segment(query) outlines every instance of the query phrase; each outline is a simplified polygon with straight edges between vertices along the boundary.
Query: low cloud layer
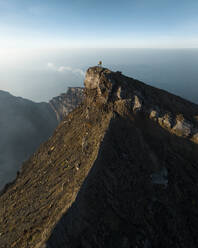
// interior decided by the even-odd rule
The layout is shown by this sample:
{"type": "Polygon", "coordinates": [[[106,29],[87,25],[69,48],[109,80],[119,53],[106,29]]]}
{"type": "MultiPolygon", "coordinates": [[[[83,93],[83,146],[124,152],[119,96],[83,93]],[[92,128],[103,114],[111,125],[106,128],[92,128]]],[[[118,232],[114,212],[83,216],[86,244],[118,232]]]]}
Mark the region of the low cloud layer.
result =
{"type": "Polygon", "coordinates": [[[73,68],[69,66],[58,66],[53,63],[49,62],[48,61],[47,66],[48,68],[57,72],[61,72],[59,73],[65,72],[69,72],[79,75],[83,77],[85,76],[85,72],[81,69],[77,68],[73,68]]]}

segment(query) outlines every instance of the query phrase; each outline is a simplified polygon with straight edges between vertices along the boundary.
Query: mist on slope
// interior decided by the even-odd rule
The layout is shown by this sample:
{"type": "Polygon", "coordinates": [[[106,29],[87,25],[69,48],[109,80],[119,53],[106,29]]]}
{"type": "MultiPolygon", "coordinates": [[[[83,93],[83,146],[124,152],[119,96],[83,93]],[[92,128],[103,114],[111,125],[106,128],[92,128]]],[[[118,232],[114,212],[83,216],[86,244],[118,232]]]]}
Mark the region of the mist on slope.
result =
{"type": "Polygon", "coordinates": [[[6,92],[0,90],[0,138],[0,190],[7,182],[12,181],[15,177],[17,172],[20,168],[23,162],[27,160],[37,149],[40,144],[48,139],[52,134],[54,130],[57,125],[56,115],[47,103],[35,103],[31,101],[21,98],[17,98],[6,92]]]}

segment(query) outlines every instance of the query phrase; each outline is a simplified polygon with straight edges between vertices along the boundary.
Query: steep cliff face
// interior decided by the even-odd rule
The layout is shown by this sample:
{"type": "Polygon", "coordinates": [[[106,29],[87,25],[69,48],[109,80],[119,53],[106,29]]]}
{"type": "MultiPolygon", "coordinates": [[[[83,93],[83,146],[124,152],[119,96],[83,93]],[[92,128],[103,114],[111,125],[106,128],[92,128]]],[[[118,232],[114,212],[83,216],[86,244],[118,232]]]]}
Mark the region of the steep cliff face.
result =
{"type": "Polygon", "coordinates": [[[141,82],[101,67],[88,68],[85,80],[85,98],[83,104],[69,114],[57,128],[54,134],[24,165],[22,170],[13,184],[8,187],[0,197],[0,241],[1,247],[31,248],[44,247],[50,248],[57,247],[85,248],[94,247],[121,247],[125,248],[134,247],[142,248],[155,247],[197,247],[198,210],[197,206],[198,192],[198,175],[197,164],[198,158],[196,138],[198,106],[166,92],[149,86],[141,82]]]}
{"type": "Polygon", "coordinates": [[[20,169],[22,163],[30,157],[30,155],[34,153],[41,143],[45,141],[50,137],[60,121],[70,112],[82,102],[83,94],[83,89],[78,87],[70,87],[67,92],[56,97],[51,100],[50,103],[36,103],[29,100],[14,96],[8,93],[9,92],[0,91],[0,138],[0,189],[2,189],[4,185],[14,179],[18,170],[20,169]]]}
{"type": "Polygon", "coordinates": [[[58,123],[56,119],[56,115],[48,103],[36,103],[29,100],[18,97],[13,96],[7,92],[0,91],[0,189],[8,182],[14,179],[18,170],[23,162],[33,153],[42,142],[46,141],[53,132],[58,123]]]}
{"type": "Polygon", "coordinates": [[[74,109],[80,104],[82,103],[84,94],[83,93],[83,88],[77,87],[69,87],[66,93],[64,93],[59,96],[55,97],[49,102],[52,108],[55,112],[57,117],[57,120],[60,121],[64,119],[66,115],[74,109]]]}

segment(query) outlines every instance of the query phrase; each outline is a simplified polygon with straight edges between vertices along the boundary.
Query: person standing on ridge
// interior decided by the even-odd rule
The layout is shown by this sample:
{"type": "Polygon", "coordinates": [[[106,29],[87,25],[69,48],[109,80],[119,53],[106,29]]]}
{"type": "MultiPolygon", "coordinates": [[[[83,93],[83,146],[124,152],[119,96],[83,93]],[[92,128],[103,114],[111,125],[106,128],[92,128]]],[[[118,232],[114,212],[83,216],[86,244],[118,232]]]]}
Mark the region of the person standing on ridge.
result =
{"type": "Polygon", "coordinates": [[[102,61],[99,61],[98,64],[99,67],[102,67],[102,61]]]}

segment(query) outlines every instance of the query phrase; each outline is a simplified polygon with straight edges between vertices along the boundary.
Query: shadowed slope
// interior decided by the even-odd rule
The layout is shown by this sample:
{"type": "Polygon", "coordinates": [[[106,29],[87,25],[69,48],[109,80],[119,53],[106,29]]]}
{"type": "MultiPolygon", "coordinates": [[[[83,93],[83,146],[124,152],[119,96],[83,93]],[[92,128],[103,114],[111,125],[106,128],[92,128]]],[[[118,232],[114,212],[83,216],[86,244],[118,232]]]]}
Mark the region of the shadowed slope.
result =
{"type": "Polygon", "coordinates": [[[197,199],[198,195],[197,190],[197,152],[198,146],[175,136],[173,136],[159,126],[149,120],[145,120],[141,115],[130,120],[124,116],[117,116],[111,120],[108,130],[106,133],[96,160],[80,191],[74,204],[62,218],[56,227],[47,243],[47,248],[76,248],[99,247],[125,248],[134,247],[196,247],[198,243],[197,235],[198,221],[197,199]],[[154,180],[156,175],[158,180],[154,180]],[[165,175],[161,172],[166,171],[165,175]]]}

